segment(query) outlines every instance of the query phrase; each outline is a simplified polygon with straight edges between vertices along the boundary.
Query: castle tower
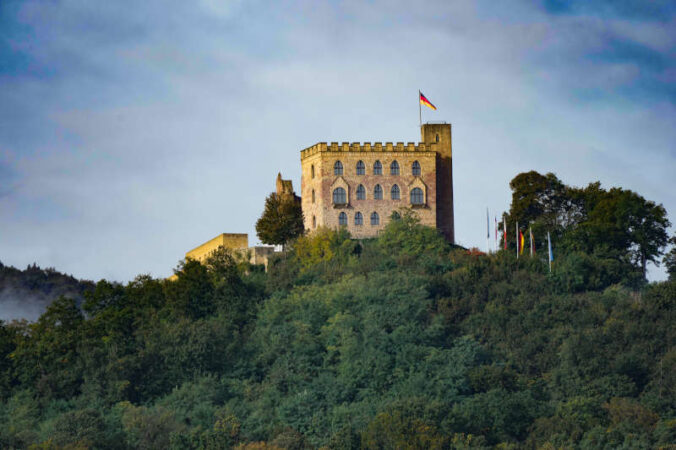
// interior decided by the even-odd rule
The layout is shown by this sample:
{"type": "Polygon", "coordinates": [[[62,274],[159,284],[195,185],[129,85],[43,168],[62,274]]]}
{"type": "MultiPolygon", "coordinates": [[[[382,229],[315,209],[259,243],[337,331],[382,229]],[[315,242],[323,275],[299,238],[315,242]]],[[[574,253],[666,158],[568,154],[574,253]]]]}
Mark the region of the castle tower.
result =
{"type": "Polygon", "coordinates": [[[437,227],[449,242],[455,243],[454,236],[454,215],[453,192],[452,157],[452,141],[451,124],[441,123],[429,123],[421,125],[421,138],[423,143],[429,145],[433,151],[437,152],[437,161],[436,168],[437,172],[436,183],[437,191],[436,215],[437,227]]]}
{"type": "Polygon", "coordinates": [[[422,142],[418,144],[398,142],[351,142],[320,142],[301,151],[301,202],[306,230],[311,231],[321,226],[333,228],[344,227],[357,239],[375,237],[387,224],[394,213],[403,208],[412,210],[424,225],[437,228],[449,242],[454,242],[451,128],[450,124],[426,124],[421,127],[422,142]]]}

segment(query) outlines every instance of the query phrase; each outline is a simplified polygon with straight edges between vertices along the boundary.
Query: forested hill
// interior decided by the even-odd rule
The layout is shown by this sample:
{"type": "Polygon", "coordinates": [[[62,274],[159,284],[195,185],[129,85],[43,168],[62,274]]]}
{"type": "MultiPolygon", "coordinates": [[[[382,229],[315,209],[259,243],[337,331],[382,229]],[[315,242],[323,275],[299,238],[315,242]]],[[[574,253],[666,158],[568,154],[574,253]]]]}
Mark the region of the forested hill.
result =
{"type": "Polygon", "coordinates": [[[37,320],[51,302],[60,296],[66,296],[81,300],[85,289],[93,287],[93,283],[78,280],[71,276],[59,272],[52,268],[43,269],[34,264],[29,266],[23,271],[10,266],[5,266],[0,261],[0,320],[9,321],[15,319],[37,320]]]}
{"type": "Polygon", "coordinates": [[[649,284],[640,278],[643,258],[623,257],[621,246],[627,244],[627,252],[637,251],[631,237],[614,233],[613,223],[589,217],[604,195],[596,191],[594,203],[579,202],[573,224],[552,234],[557,255],[550,274],[544,251],[516,259],[514,248],[488,256],[449,246],[434,229],[421,226],[411,213],[392,220],[375,240],[353,241],[347,232],[320,229],[289,244],[286,253],[270,262],[268,273],[240,261],[223,249],[203,264],[190,260],[178,266],[176,282],[141,276],[126,285],[99,281],[79,308],[75,301],[61,296],[35,323],[0,324],[0,448],[205,449],[241,448],[420,449],[674,448],[676,441],[676,280],[649,284]],[[587,252],[565,233],[581,231],[594,241],[587,252]],[[615,240],[602,245],[594,226],[613,232],[615,240]]]}

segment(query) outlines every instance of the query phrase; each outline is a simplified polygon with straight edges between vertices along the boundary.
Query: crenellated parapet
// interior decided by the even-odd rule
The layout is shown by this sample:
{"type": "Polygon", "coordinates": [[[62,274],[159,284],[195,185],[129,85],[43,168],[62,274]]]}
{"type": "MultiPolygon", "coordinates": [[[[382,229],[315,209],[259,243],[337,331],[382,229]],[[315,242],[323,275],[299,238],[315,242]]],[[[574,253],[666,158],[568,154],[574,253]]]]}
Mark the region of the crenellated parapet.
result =
{"type": "Polygon", "coordinates": [[[336,142],[327,143],[325,142],[320,142],[301,151],[301,160],[302,160],[318,153],[331,152],[331,153],[350,152],[434,152],[432,144],[419,143],[407,142],[409,143],[397,142],[396,143],[390,142],[377,142],[373,143],[369,142],[362,143],[356,142],[351,143],[347,142],[340,143],[336,142]]]}

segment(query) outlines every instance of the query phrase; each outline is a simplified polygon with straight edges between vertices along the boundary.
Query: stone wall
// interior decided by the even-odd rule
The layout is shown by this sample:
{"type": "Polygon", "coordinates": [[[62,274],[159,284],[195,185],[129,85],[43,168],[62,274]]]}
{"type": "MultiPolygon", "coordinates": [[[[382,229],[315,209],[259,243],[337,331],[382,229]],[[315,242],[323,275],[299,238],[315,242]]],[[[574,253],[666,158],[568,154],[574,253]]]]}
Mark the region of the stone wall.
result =
{"type": "Polygon", "coordinates": [[[413,207],[424,225],[436,227],[436,153],[412,144],[384,145],[378,143],[373,146],[369,143],[361,145],[354,144],[339,146],[335,145],[319,144],[318,151],[307,152],[302,160],[301,196],[306,230],[312,230],[319,226],[335,228],[339,226],[339,216],[342,211],[347,215],[347,228],[355,238],[373,237],[386,225],[393,211],[398,209],[411,207],[410,194],[411,189],[418,187],[422,189],[425,197],[423,205],[413,207]],[[346,205],[333,205],[333,190],[338,187],[346,189],[347,201],[346,205]],[[412,166],[415,160],[421,165],[421,176],[412,176],[412,166]],[[343,175],[334,175],[334,163],[339,160],[343,166],[343,175]],[[391,189],[395,184],[399,187],[400,200],[391,199],[391,189]],[[399,164],[399,175],[390,175],[390,166],[394,160],[399,164]],[[383,192],[383,199],[374,199],[374,190],[376,185],[380,185],[383,192]],[[366,193],[366,199],[357,199],[357,190],[360,185],[364,186],[366,193]],[[382,175],[374,175],[374,165],[378,160],[382,166],[382,175]],[[360,160],[365,166],[365,175],[357,175],[357,165],[360,160]],[[379,225],[371,225],[371,216],[374,211],[379,215],[379,225]],[[355,218],[358,212],[362,214],[364,224],[360,225],[355,224],[355,218]],[[332,146],[338,150],[332,151],[332,146]]]}

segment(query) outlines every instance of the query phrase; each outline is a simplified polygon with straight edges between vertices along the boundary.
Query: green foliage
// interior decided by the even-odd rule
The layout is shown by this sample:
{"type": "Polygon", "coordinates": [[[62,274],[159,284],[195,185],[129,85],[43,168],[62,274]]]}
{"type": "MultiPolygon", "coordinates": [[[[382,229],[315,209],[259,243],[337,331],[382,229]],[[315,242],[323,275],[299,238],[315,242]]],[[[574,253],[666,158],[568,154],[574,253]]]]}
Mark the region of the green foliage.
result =
{"type": "Polygon", "coordinates": [[[620,205],[642,203],[631,194],[603,191],[597,183],[581,190],[564,187],[554,176],[530,173],[513,183],[522,196],[515,202],[515,218],[556,225],[558,250],[553,274],[539,258],[516,258],[511,251],[490,256],[450,246],[434,230],[421,225],[412,211],[403,210],[375,239],[354,241],[345,230],[321,229],[296,239],[261,272],[230,251],[221,248],[203,264],[189,259],[178,266],[175,282],[140,276],[125,285],[100,280],[85,296],[81,311],[76,300],[59,297],[37,322],[0,324],[0,448],[168,448],[172,449],[273,448],[447,448],[657,448],[673,444],[676,434],[676,330],[673,325],[676,302],[676,281],[646,284],[633,251],[640,251],[637,239],[615,229],[639,213],[614,215],[620,205]],[[591,238],[590,247],[569,240],[591,238]]]}
{"type": "Polygon", "coordinates": [[[291,196],[288,198],[280,196],[276,193],[272,193],[266,198],[264,210],[260,218],[256,223],[256,229],[257,235],[261,241],[266,244],[277,245],[283,245],[295,238],[302,235],[304,231],[303,216],[302,209],[299,201],[297,201],[291,196]]]}
{"type": "MultiPolygon", "coordinates": [[[[637,284],[636,270],[645,278],[647,262],[658,263],[668,237],[666,231],[670,225],[664,207],[647,200],[635,192],[618,188],[603,190],[598,182],[589,184],[586,188],[575,188],[564,185],[552,172],[545,175],[533,171],[517,175],[509,184],[513,192],[509,214],[504,215],[512,228],[518,222],[521,229],[531,227],[536,238],[536,250],[546,253],[546,240],[542,238],[548,231],[552,235],[556,255],[578,260],[564,262],[567,281],[574,290],[600,289],[621,281],[633,287],[637,284]],[[599,272],[590,276],[589,284],[584,280],[589,267],[601,265],[599,272]]],[[[507,238],[511,248],[515,248],[512,234],[508,232],[507,238]]]]}

